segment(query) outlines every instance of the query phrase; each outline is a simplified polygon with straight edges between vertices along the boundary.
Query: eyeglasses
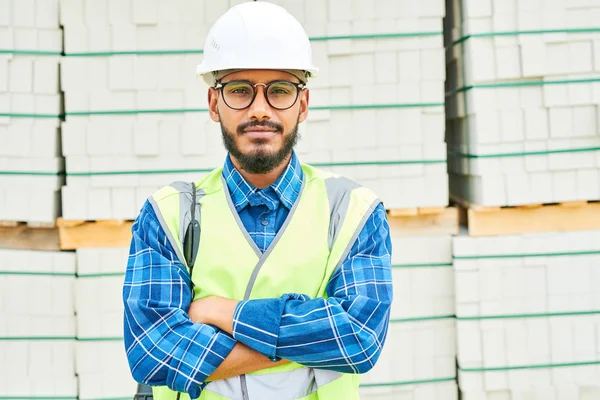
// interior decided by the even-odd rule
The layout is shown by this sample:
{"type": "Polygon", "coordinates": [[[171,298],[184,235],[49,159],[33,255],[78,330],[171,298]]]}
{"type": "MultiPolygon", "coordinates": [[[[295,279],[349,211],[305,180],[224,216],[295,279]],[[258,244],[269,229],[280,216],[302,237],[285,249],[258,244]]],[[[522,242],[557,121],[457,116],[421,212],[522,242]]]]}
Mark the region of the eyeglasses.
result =
{"type": "Polygon", "coordinates": [[[224,101],[227,106],[235,110],[241,110],[250,106],[257,95],[256,86],[260,85],[264,86],[264,93],[267,103],[272,107],[279,110],[285,110],[291,108],[295,103],[301,90],[306,86],[301,83],[295,83],[287,81],[274,81],[267,84],[261,83],[254,84],[247,81],[237,80],[239,81],[230,81],[225,83],[217,82],[215,89],[220,89],[224,101]]]}

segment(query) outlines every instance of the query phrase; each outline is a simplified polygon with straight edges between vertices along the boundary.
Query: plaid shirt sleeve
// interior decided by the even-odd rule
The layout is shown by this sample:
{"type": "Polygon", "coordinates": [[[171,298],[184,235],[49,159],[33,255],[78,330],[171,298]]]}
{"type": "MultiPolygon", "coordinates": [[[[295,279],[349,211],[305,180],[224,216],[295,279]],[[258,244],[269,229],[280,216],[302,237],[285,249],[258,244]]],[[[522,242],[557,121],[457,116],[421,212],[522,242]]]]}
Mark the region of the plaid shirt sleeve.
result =
{"type": "Polygon", "coordinates": [[[151,385],[167,386],[172,389],[181,392],[187,392],[191,398],[198,398],[205,385],[204,381],[213,373],[234,347],[236,340],[226,333],[210,325],[194,323],[188,318],[187,311],[192,300],[188,273],[184,265],[179,262],[150,204],[146,202],[132,228],[133,234],[123,288],[124,316],[124,337],[127,356],[132,375],[136,381],[151,385]]]}
{"type": "Polygon", "coordinates": [[[333,370],[346,373],[364,373],[371,369],[377,361],[386,338],[393,295],[391,273],[391,242],[385,208],[380,204],[374,211],[361,231],[347,258],[332,276],[326,289],[327,297],[311,299],[303,294],[287,294],[279,298],[250,300],[240,302],[235,310],[233,324],[233,336],[239,341],[274,360],[282,358],[310,367],[333,370]]]}

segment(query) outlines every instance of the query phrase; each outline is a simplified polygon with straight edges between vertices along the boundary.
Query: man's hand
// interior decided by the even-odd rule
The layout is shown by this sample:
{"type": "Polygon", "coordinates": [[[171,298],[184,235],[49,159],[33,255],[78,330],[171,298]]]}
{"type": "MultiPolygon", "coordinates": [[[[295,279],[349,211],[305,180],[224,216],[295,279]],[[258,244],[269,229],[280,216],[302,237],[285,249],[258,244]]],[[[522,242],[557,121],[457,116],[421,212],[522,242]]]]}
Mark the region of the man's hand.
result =
{"type": "Polygon", "coordinates": [[[201,323],[215,326],[220,329],[232,335],[232,327],[234,311],[238,303],[238,301],[215,296],[210,296],[191,303],[188,312],[189,317],[196,323],[201,323]]]}

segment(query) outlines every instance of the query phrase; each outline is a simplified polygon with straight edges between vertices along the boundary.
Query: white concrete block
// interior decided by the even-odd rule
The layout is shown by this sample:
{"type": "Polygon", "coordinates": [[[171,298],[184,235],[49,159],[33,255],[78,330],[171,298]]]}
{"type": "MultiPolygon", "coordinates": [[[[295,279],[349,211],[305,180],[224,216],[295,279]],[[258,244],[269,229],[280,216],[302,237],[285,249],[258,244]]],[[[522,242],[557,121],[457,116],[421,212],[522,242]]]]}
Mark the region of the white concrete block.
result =
{"type": "Polygon", "coordinates": [[[120,26],[133,24],[132,13],[131,8],[132,4],[130,1],[114,0],[108,0],[108,19],[109,25],[113,26],[120,25],[120,26]]]}
{"type": "Polygon", "coordinates": [[[598,124],[596,114],[596,107],[591,105],[588,106],[572,107],[572,117],[573,125],[571,133],[571,137],[580,137],[594,136],[598,134],[598,124]]]}
{"type": "Polygon", "coordinates": [[[549,114],[549,118],[550,136],[553,138],[561,138],[570,137],[571,130],[573,129],[573,111],[571,108],[563,107],[558,107],[554,108],[550,108],[548,112],[549,114]]]}
{"type": "Polygon", "coordinates": [[[185,76],[182,66],[182,59],[177,56],[172,56],[168,57],[162,57],[158,59],[158,67],[159,89],[183,89],[184,85],[183,77],[185,76]]]}
{"type": "Polygon", "coordinates": [[[12,18],[11,25],[17,27],[35,27],[35,13],[36,7],[35,0],[24,0],[19,2],[17,7],[14,2],[12,9],[7,11],[12,11],[12,18]]]}
{"type": "Polygon", "coordinates": [[[39,114],[44,114],[59,115],[61,111],[61,98],[59,94],[54,95],[39,95],[35,96],[35,112],[39,114]]]}
{"type": "Polygon", "coordinates": [[[111,188],[111,199],[113,207],[112,214],[114,218],[130,219],[134,218],[137,214],[137,206],[135,202],[136,198],[135,189],[133,188],[111,188]]]}
{"type": "Polygon", "coordinates": [[[590,72],[594,70],[593,54],[592,50],[592,41],[583,41],[579,42],[572,42],[568,43],[568,59],[570,67],[568,72],[575,73],[590,72]]]}
{"type": "Polygon", "coordinates": [[[440,49],[434,49],[430,50],[423,50],[420,52],[421,74],[421,78],[425,80],[441,81],[442,83],[445,79],[445,57],[444,52],[440,49]]]}
{"type": "Polygon", "coordinates": [[[542,108],[531,108],[523,110],[524,118],[525,138],[528,140],[538,140],[545,139],[549,137],[548,121],[548,114],[546,109],[542,108]]]}
{"type": "Polygon", "coordinates": [[[0,9],[5,11],[0,16],[0,27],[4,27],[11,26],[12,12],[12,1],[10,0],[0,0],[0,9]]]}
{"type": "Polygon", "coordinates": [[[88,188],[80,188],[68,186],[63,186],[61,190],[62,206],[62,214],[64,219],[71,220],[76,220],[80,219],[85,220],[89,219],[90,215],[88,212],[88,188]]]}
{"type": "Polygon", "coordinates": [[[64,156],[86,155],[86,135],[87,125],[83,119],[70,119],[62,123],[61,127],[62,141],[62,152],[64,156]]]}
{"type": "Polygon", "coordinates": [[[88,26],[89,52],[101,52],[110,51],[111,47],[111,30],[109,24],[103,25],[97,23],[88,26]]]}
{"type": "Polygon", "coordinates": [[[152,56],[139,56],[135,58],[134,75],[135,88],[139,90],[152,90],[157,88],[158,76],[158,57],[152,56]]]}
{"type": "Polygon", "coordinates": [[[521,77],[521,65],[520,54],[518,45],[509,46],[497,47],[495,55],[497,64],[496,73],[498,79],[517,79],[521,77]]]}
{"type": "MultiPolygon", "coordinates": [[[[37,0],[35,4],[34,10],[36,15],[36,21],[35,26],[39,28],[59,28],[58,4],[58,0],[37,0]]],[[[3,9],[0,5],[0,9],[3,9]]]]}
{"type": "Polygon", "coordinates": [[[159,155],[159,134],[157,125],[151,122],[138,122],[134,127],[134,150],[136,155],[146,156],[153,155],[159,155]]]}
{"type": "Polygon", "coordinates": [[[29,113],[33,110],[35,113],[36,102],[36,98],[33,94],[29,94],[21,93],[17,94],[15,93],[10,96],[12,101],[11,108],[11,112],[25,113],[29,113]]]}
{"type": "Polygon", "coordinates": [[[398,74],[397,57],[396,53],[392,52],[379,52],[375,54],[374,63],[375,69],[374,73],[375,77],[375,83],[380,84],[395,84],[398,80],[398,74]]]}
{"type": "Polygon", "coordinates": [[[9,63],[9,91],[19,93],[33,93],[33,60],[30,58],[23,58],[19,57],[17,58],[13,58],[9,63]]]}
{"type": "Polygon", "coordinates": [[[101,25],[108,26],[108,2],[105,0],[84,0],[85,6],[84,5],[85,15],[85,24],[88,26],[101,25]]]}
{"type": "Polygon", "coordinates": [[[492,1],[490,0],[479,1],[475,0],[467,0],[463,2],[463,18],[468,19],[474,18],[489,17],[492,15],[492,1]]]}
{"type": "Polygon", "coordinates": [[[137,25],[136,30],[136,38],[137,50],[155,50],[156,43],[159,41],[159,36],[160,32],[158,26],[142,25],[137,25]]]}
{"type": "Polygon", "coordinates": [[[31,145],[31,156],[36,157],[58,157],[62,156],[60,146],[60,134],[59,129],[52,125],[39,122],[34,124],[31,133],[32,142],[31,145]]]}
{"type": "Polygon", "coordinates": [[[158,0],[133,0],[133,22],[137,25],[154,25],[158,23],[158,0]]]}
{"type": "Polygon", "coordinates": [[[588,170],[581,170],[577,171],[577,198],[581,199],[592,200],[600,199],[600,173],[598,170],[590,169],[588,170]]]}
{"type": "Polygon", "coordinates": [[[33,69],[33,91],[36,93],[51,94],[55,94],[59,93],[59,79],[58,60],[50,58],[38,58],[34,60],[33,69]]]}
{"type": "Polygon", "coordinates": [[[414,50],[416,51],[400,51],[398,54],[398,76],[399,82],[408,82],[412,81],[413,82],[420,81],[422,78],[421,74],[422,68],[422,63],[421,59],[422,55],[422,52],[414,50]]]}
{"type": "Polygon", "coordinates": [[[38,49],[42,51],[46,51],[61,52],[63,49],[63,31],[59,29],[48,29],[44,30],[37,30],[37,43],[38,49]]]}
{"type": "Polygon", "coordinates": [[[544,76],[546,73],[546,51],[544,43],[537,41],[533,42],[520,43],[521,66],[523,77],[533,77],[544,76]]]}
{"type": "Polygon", "coordinates": [[[504,110],[500,112],[501,134],[501,140],[504,142],[518,142],[522,141],[525,137],[524,130],[524,120],[522,111],[517,109],[518,110],[504,110]]]}
{"type": "Polygon", "coordinates": [[[88,191],[88,196],[89,218],[95,220],[99,220],[112,219],[112,206],[110,189],[104,188],[89,188],[88,191]]]}
{"type": "Polygon", "coordinates": [[[128,90],[135,89],[134,69],[135,63],[135,56],[120,56],[118,57],[109,57],[108,62],[109,89],[114,90],[128,90]]]}
{"type": "Polygon", "coordinates": [[[89,39],[88,28],[79,21],[77,25],[73,24],[70,28],[64,31],[64,52],[69,53],[85,52],[89,51],[89,39]]]}
{"type": "MultiPolygon", "coordinates": [[[[138,48],[137,44],[138,40],[136,27],[131,24],[127,24],[123,23],[118,25],[111,25],[112,51],[128,51],[137,50],[138,48]]],[[[119,1],[122,3],[129,3],[127,2],[119,1]]]]}

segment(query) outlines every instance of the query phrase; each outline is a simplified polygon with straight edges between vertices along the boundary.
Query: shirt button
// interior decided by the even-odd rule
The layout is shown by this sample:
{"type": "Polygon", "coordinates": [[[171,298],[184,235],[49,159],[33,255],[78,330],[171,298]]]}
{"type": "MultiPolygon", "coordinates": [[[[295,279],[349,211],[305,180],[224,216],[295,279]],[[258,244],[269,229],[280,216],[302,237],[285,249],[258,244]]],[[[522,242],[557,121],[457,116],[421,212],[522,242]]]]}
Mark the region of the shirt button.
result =
{"type": "Polygon", "coordinates": [[[267,226],[268,224],[268,220],[265,219],[261,221],[261,223],[263,226],[267,226]]]}

